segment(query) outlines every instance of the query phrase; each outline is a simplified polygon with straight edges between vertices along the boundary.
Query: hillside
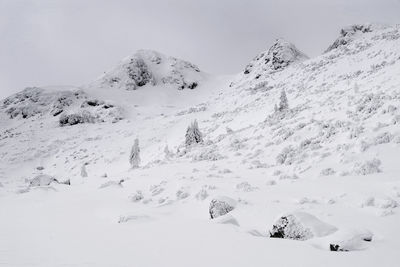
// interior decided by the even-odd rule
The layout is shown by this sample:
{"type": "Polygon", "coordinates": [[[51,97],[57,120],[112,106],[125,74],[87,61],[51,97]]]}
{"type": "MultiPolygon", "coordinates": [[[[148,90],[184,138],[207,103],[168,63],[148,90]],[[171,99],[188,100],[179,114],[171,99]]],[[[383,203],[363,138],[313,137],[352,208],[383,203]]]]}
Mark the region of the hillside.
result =
{"type": "Polygon", "coordinates": [[[321,56],[309,58],[288,41],[278,39],[271,47],[260,53],[237,75],[219,77],[204,72],[191,63],[152,51],[142,50],[124,60],[117,66],[89,84],[67,89],[28,88],[3,100],[0,106],[0,235],[5,242],[0,244],[0,259],[8,265],[53,266],[125,266],[135,264],[141,266],[259,266],[396,266],[400,241],[399,223],[400,187],[399,167],[400,141],[400,26],[355,25],[344,29],[321,56]],[[281,218],[293,218],[294,238],[270,238],[281,218]],[[230,206],[229,213],[210,220],[209,204],[219,196],[230,206]],[[185,145],[185,135],[188,127],[196,119],[204,141],[190,146],[185,145]],[[132,169],[129,164],[129,156],[135,137],[139,139],[141,163],[139,168],[132,169]],[[332,252],[332,245],[349,252],[332,252]]]}

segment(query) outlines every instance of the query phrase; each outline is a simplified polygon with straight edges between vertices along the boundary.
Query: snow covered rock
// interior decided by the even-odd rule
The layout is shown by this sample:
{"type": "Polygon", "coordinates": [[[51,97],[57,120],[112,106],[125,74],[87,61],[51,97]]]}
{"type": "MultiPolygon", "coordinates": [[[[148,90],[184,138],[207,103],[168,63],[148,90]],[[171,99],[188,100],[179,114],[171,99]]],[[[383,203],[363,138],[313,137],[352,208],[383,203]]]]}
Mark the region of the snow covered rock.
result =
{"type": "Polygon", "coordinates": [[[316,217],[308,213],[304,212],[293,212],[282,216],[275,222],[272,228],[269,232],[271,238],[280,238],[298,240],[306,240],[315,237],[320,237],[328,235],[336,231],[337,228],[324,222],[323,222],[316,217]]]}
{"type": "Polygon", "coordinates": [[[103,100],[91,98],[87,93],[82,90],[53,90],[36,87],[29,87],[3,100],[0,104],[0,110],[7,114],[10,119],[19,119],[17,118],[27,119],[33,117],[47,118],[47,116],[54,117],[58,117],[60,126],[73,125],[84,123],[104,122],[108,121],[115,122],[123,118],[123,109],[103,100]]]}
{"type": "Polygon", "coordinates": [[[31,187],[48,186],[52,183],[59,183],[55,178],[49,175],[43,174],[39,174],[41,175],[38,175],[31,180],[29,184],[31,187]]]}
{"type": "Polygon", "coordinates": [[[368,230],[351,229],[353,230],[340,230],[335,233],[329,237],[329,249],[332,251],[349,251],[360,250],[365,249],[368,244],[368,242],[372,242],[373,234],[368,230]]]}
{"type": "Polygon", "coordinates": [[[211,219],[213,219],[224,215],[234,210],[237,204],[235,200],[231,198],[227,197],[219,197],[212,199],[209,208],[209,212],[211,219]]]}
{"type": "Polygon", "coordinates": [[[85,93],[79,90],[71,91],[66,90],[64,91],[52,91],[37,87],[28,87],[21,91],[8,97],[2,101],[0,108],[12,119],[17,118],[21,118],[26,119],[40,114],[41,116],[49,114],[53,116],[57,116],[80,99],[84,99],[87,97],[85,93]]]}
{"type": "Polygon", "coordinates": [[[189,62],[179,59],[173,57],[169,57],[155,51],[147,50],[139,50],[133,55],[125,59],[115,68],[104,75],[92,85],[96,87],[109,88],[116,88],[128,90],[136,90],[147,85],[153,86],[158,85],[170,85],[179,90],[186,89],[194,89],[198,86],[204,75],[197,66],[189,62]]]}

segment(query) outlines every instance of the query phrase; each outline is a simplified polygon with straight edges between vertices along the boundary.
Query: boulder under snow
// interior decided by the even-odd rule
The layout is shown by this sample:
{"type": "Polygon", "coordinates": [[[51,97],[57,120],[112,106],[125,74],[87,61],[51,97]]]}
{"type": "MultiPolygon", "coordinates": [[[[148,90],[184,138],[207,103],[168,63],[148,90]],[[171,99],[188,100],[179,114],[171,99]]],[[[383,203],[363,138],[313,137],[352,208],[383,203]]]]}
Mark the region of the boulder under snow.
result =
{"type": "Polygon", "coordinates": [[[280,216],[279,218],[274,224],[272,228],[269,232],[271,238],[280,238],[298,240],[306,240],[315,237],[320,237],[325,236],[331,234],[337,230],[337,228],[324,222],[323,222],[313,215],[305,212],[293,212],[280,216]]]}
{"type": "Polygon", "coordinates": [[[235,200],[231,198],[227,197],[224,197],[220,196],[222,197],[213,198],[210,203],[209,209],[209,213],[212,220],[216,218],[224,215],[234,210],[237,204],[235,200]]]}
{"type": "Polygon", "coordinates": [[[28,119],[33,117],[37,118],[54,117],[58,118],[59,126],[72,125],[83,123],[104,122],[108,121],[115,122],[123,119],[123,109],[105,101],[90,97],[85,91],[72,89],[70,90],[53,90],[36,87],[29,87],[3,100],[0,104],[0,111],[3,111],[11,119],[28,119]]]}
{"type": "Polygon", "coordinates": [[[29,185],[32,187],[47,186],[48,186],[52,183],[59,183],[57,179],[56,179],[52,176],[44,174],[41,174],[36,176],[31,180],[29,185]]]}
{"type": "Polygon", "coordinates": [[[329,249],[332,251],[348,251],[361,250],[365,249],[369,242],[371,242],[373,238],[373,234],[368,230],[353,229],[351,230],[340,230],[335,233],[329,237],[329,249]]]}

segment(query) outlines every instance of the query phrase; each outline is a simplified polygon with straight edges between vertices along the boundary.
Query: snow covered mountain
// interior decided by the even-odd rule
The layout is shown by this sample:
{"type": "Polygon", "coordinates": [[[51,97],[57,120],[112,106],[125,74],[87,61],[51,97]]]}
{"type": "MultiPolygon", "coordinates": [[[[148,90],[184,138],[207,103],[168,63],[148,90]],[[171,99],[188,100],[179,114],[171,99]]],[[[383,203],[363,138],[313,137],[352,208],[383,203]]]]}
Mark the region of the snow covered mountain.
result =
{"type": "Polygon", "coordinates": [[[127,90],[136,90],[147,85],[153,86],[157,85],[172,86],[179,90],[188,89],[195,89],[201,81],[205,78],[206,74],[202,73],[197,66],[189,62],[172,57],[168,57],[155,51],[147,50],[140,50],[133,55],[124,59],[116,68],[106,73],[101,77],[95,83],[90,86],[94,87],[119,88],[127,90]]]}
{"type": "Polygon", "coordinates": [[[341,30],[339,38],[321,55],[310,59],[289,42],[279,39],[268,49],[257,56],[238,75],[219,77],[204,73],[193,64],[152,51],[140,51],[89,85],[57,91],[40,88],[29,88],[2,101],[0,105],[0,215],[0,234],[8,245],[0,245],[0,258],[9,263],[48,266],[60,264],[99,266],[124,266],[133,262],[141,266],[264,266],[270,264],[274,266],[396,266],[400,239],[399,224],[400,184],[399,171],[400,139],[400,26],[356,25],[341,30]],[[140,165],[137,169],[129,166],[130,152],[135,139],[139,138],[140,165]],[[359,251],[344,254],[327,251],[359,251]],[[189,145],[187,139],[200,141],[189,145]]]}

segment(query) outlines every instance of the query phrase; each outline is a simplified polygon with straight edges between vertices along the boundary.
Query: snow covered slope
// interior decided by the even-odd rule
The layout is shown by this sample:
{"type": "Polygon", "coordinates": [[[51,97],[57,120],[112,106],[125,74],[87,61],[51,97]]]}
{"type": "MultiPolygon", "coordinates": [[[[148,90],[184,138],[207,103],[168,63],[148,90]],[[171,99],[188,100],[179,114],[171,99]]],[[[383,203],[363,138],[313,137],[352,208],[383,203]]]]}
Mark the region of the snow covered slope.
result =
{"type": "Polygon", "coordinates": [[[399,221],[400,189],[400,26],[355,25],[342,30],[338,40],[321,56],[309,59],[288,42],[279,39],[270,49],[255,58],[242,72],[234,76],[217,77],[201,72],[192,64],[149,51],[140,51],[94,82],[72,92],[50,92],[39,88],[26,90],[3,101],[0,111],[0,218],[0,259],[8,266],[28,265],[47,266],[189,266],[397,266],[400,243],[399,221]],[[119,120],[98,120],[71,125],[60,125],[59,116],[84,109],[94,114],[102,111],[107,102],[124,112],[119,120]],[[185,146],[185,130],[196,118],[204,141],[192,146],[185,146]],[[129,165],[129,153],[135,138],[139,138],[141,165],[133,170],[129,165]],[[216,206],[225,209],[217,219],[210,219],[209,204],[222,199],[227,201],[216,206]],[[53,111],[60,95],[72,100],[55,117],[53,111]],[[45,181],[56,181],[47,186],[32,186],[31,180],[37,177],[51,177],[45,181]],[[280,104],[284,90],[288,106],[280,104]]]}

